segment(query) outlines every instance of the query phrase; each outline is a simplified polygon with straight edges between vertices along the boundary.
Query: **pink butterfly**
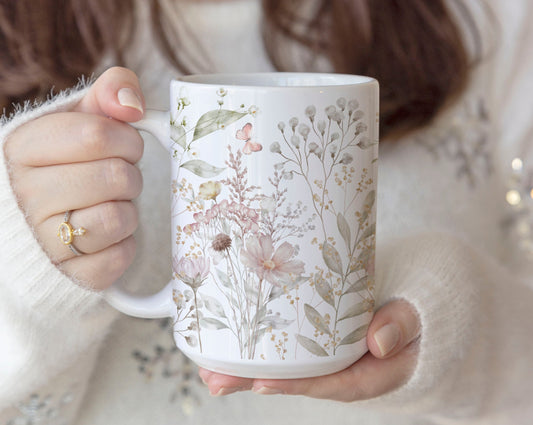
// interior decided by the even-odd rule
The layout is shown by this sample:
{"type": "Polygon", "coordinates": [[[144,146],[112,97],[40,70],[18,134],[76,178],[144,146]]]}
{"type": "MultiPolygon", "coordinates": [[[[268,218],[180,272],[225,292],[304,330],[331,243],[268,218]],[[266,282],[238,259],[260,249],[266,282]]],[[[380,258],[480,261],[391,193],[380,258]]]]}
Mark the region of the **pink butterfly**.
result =
{"type": "Polygon", "coordinates": [[[252,141],[252,131],[253,127],[251,123],[246,123],[242,129],[236,132],[236,138],[245,142],[245,144],[242,150],[243,153],[248,155],[253,152],[257,152],[262,150],[262,145],[258,143],[252,141]]]}

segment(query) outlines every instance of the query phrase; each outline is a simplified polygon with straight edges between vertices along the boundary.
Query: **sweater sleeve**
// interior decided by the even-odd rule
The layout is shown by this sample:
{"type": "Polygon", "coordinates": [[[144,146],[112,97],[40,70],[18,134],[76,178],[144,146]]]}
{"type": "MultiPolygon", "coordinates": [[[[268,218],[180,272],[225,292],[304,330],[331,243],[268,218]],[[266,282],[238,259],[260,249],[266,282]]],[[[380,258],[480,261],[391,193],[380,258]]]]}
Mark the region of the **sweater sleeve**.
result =
{"type": "MultiPolygon", "coordinates": [[[[88,353],[97,356],[95,348],[103,338],[115,314],[105,303],[100,294],[79,286],[52,264],[35,237],[19,205],[11,187],[8,169],[2,148],[0,154],[0,274],[0,411],[8,406],[19,403],[32,393],[45,386],[69,369],[75,374],[76,368],[71,368],[81,357],[86,358],[88,353]]],[[[45,114],[68,110],[80,100],[87,91],[87,87],[81,87],[62,93],[42,105],[27,105],[9,119],[4,118],[0,129],[0,140],[3,146],[7,136],[16,128],[29,121],[45,114]]],[[[75,379],[79,387],[84,385],[79,383],[80,376],[62,377],[62,383],[75,379]]],[[[90,359],[86,359],[82,362],[88,366],[95,363],[90,359]]],[[[91,374],[84,370],[83,376],[87,379],[91,374]]]]}
{"type": "MultiPolygon", "coordinates": [[[[395,298],[405,299],[414,305],[419,314],[422,327],[417,364],[411,379],[398,390],[368,403],[384,408],[395,406],[409,412],[439,418],[438,423],[505,423],[522,424],[529,423],[533,414],[531,399],[533,392],[533,342],[531,326],[533,319],[532,241],[533,209],[530,202],[533,181],[527,179],[533,171],[533,122],[531,118],[533,109],[533,28],[530,24],[533,13],[533,3],[527,0],[518,0],[512,3],[499,0],[489,0],[488,4],[498,29],[494,49],[483,65],[488,71],[488,82],[485,93],[491,106],[492,136],[496,143],[495,166],[504,186],[508,187],[507,198],[501,197],[502,224],[508,239],[501,238],[502,258],[497,258],[487,253],[486,247],[470,245],[449,234],[428,231],[378,245],[377,271],[382,285],[378,297],[382,303],[395,298]]],[[[484,213],[484,205],[472,205],[480,214],[484,213]]],[[[501,196],[496,188],[492,196],[501,196]]],[[[486,233],[500,230],[487,228],[486,233]]]]}
{"type": "Polygon", "coordinates": [[[513,276],[512,272],[498,265],[497,260],[452,236],[439,233],[424,233],[392,242],[382,247],[379,252],[376,277],[381,284],[377,298],[382,302],[392,299],[404,299],[413,304],[419,314],[422,327],[417,365],[409,381],[399,389],[367,403],[375,407],[400,409],[409,413],[452,419],[474,419],[490,418],[497,424],[496,417],[516,418],[516,423],[524,423],[519,420],[531,408],[529,397],[533,390],[533,369],[531,365],[533,342],[528,324],[533,322],[533,290],[528,282],[513,276]]]}

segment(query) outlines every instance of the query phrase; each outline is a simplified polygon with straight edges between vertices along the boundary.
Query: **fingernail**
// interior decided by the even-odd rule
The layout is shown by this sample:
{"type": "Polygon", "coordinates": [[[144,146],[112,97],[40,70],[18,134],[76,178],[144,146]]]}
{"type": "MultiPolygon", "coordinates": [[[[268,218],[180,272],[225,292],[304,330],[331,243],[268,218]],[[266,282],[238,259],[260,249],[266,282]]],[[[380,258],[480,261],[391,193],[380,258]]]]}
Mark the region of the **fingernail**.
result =
{"type": "Polygon", "coordinates": [[[228,388],[222,387],[217,393],[211,394],[216,397],[229,395],[236,392],[242,391],[245,389],[241,387],[234,387],[228,388]]]}
{"type": "Polygon", "coordinates": [[[123,88],[118,91],[117,96],[119,102],[122,106],[134,108],[142,113],[144,112],[141,100],[134,90],[130,88],[123,88]]]}
{"type": "Polygon", "coordinates": [[[282,394],[283,392],[281,390],[269,387],[263,387],[256,389],[252,389],[253,392],[258,394],[265,395],[271,395],[282,394]]]}
{"type": "Polygon", "coordinates": [[[379,330],[374,333],[374,339],[376,342],[380,351],[381,355],[384,356],[391,352],[396,346],[400,340],[401,334],[399,327],[394,323],[389,323],[380,328],[379,330]]]}

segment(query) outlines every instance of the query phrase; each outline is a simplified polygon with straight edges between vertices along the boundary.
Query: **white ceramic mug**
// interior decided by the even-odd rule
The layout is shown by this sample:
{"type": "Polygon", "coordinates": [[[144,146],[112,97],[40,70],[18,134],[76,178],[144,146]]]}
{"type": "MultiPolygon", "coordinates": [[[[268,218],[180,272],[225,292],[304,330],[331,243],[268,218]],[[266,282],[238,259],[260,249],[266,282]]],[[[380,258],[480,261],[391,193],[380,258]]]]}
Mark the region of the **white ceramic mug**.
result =
{"type": "Polygon", "coordinates": [[[173,279],[162,291],[150,297],[134,297],[115,285],[105,295],[110,304],[126,314],[144,318],[173,317],[175,344],[199,366],[221,373],[243,377],[296,378],[324,375],[341,370],[359,359],[367,350],[365,339],[373,308],[378,122],[378,83],[372,78],[351,75],[300,73],[265,73],[261,74],[222,74],[186,76],[170,82],[170,112],[147,111],[145,119],[134,126],[153,133],[169,151],[172,168],[173,279]]]}

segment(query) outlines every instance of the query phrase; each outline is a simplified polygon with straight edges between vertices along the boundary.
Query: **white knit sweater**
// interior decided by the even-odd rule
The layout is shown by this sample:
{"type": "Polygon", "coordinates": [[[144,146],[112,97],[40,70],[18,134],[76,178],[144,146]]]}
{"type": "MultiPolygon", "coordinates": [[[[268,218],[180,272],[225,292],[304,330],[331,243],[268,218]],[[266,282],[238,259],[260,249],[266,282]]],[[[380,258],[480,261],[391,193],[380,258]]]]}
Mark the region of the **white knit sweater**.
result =
{"type": "MultiPolygon", "coordinates": [[[[477,69],[470,88],[455,106],[444,113],[432,126],[398,142],[380,146],[377,257],[378,304],[404,297],[418,309],[422,324],[419,359],[413,377],[399,389],[369,402],[348,404],[311,400],[303,397],[261,396],[243,392],[224,398],[212,398],[196,376],[196,367],[174,348],[168,321],[134,319],[117,314],[98,294],[82,288],[54,267],[36,240],[13,194],[2,149],[0,166],[0,425],[31,424],[131,424],[324,424],[530,424],[533,420],[533,285],[531,276],[533,249],[533,201],[532,197],[533,145],[533,3],[529,0],[484,0],[492,9],[501,27],[497,30],[480,8],[474,15],[498,37],[499,44],[477,69]]],[[[177,12],[185,15],[217,71],[272,71],[261,43],[259,1],[233,0],[225,2],[184,2],[177,12]]],[[[129,287],[150,292],[167,282],[170,275],[170,219],[166,152],[149,141],[141,164],[146,186],[139,200],[141,227],[137,233],[138,257],[123,279],[129,287]]],[[[167,107],[167,84],[173,73],[152,46],[148,33],[141,30],[128,57],[130,67],[138,72],[149,107],[167,107]]],[[[88,89],[83,87],[61,94],[43,105],[23,108],[17,115],[2,122],[0,137],[2,142],[13,129],[41,115],[70,109],[88,89]]]]}

